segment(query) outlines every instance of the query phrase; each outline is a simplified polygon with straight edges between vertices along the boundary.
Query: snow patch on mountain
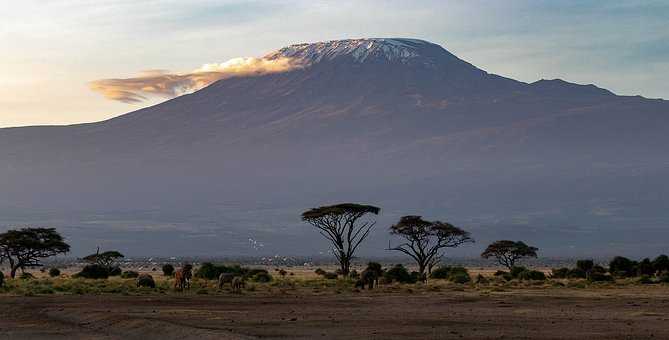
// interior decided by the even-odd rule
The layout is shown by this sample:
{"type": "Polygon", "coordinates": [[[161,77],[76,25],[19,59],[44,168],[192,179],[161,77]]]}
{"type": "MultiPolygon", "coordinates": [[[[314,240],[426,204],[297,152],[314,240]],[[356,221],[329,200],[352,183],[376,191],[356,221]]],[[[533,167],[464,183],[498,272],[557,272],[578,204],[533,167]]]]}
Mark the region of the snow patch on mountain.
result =
{"type": "Polygon", "coordinates": [[[398,38],[371,38],[369,39],[356,39],[336,40],[323,42],[304,44],[295,44],[281,49],[266,56],[267,59],[276,59],[282,57],[295,58],[307,64],[317,63],[326,60],[332,60],[343,57],[350,57],[356,62],[361,63],[373,59],[379,59],[394,62],[406,63],[416,58],[421,56],[420,49],[425,46],[433,44],[422,40],[398,38]]]}

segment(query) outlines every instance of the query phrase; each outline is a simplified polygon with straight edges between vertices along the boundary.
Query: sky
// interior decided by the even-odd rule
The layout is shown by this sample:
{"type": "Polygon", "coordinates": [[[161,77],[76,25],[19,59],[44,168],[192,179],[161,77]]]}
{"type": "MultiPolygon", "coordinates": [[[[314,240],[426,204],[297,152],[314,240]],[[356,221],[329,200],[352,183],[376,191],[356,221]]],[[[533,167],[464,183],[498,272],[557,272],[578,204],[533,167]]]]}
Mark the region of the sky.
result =
{"type": "Polygon", "coordinates": [[[558,78],[578,83],[592,83],[620,94],[669,99],[669,1],[404,1],[202,1],[80,0],[60,1],[0,0],[0,127],[81,123],[103,120],[160,102],[170,95],[157,91],[156,95],[123,100],[95,89],[101,81],[142,75],[182,77],[212,67],[228,67],[232,63],[257,63],[257,58],[289,44],[349,38],[380,37],[403,37],[423,39],[439,44],[459,57],[487,71],[526,82],[558,78]]]}

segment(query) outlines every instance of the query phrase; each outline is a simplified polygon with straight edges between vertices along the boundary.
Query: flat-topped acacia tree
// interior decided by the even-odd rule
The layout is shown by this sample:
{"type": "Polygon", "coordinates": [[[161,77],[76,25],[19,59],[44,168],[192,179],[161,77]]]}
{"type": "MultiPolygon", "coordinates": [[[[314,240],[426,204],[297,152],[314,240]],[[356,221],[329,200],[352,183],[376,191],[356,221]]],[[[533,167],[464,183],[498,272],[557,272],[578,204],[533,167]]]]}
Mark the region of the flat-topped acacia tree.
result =
{"type": "Polygon", "coordinates": [[[442,249],[447,248],[453,248],[469,242],[474,242],[469,233],[448,223],[437,221],[429,221],[423,220],[421,216],[410,215],[402,217],[399,222],[390,227],[391,234],[404,238],[405,242],[389,250],[399,251],[408,255],[415,261],[418,266],[420,277],[425,281],[432,267],[442,258],[443,254],[442,249]]]}
{"type": "Polygon", "coordinates": [[[64,240],[60,234],[53,228],[25,228],[18,230],[11,230],[0,234],[0,263],[5,260],[9,261],[10,269],[10,276],[14,278],[18,269],[23,270],[28,267],[34,267],[41,266],[41,259],[69,252],[70,246],[64,240]]]}
{"type": "Polygon", "coordinates": [[[517,261],[523,258],[532,257],[536,258],[537,254],[538,248],[530,246],[521,241],[500,240],[491,243],[481,255],[484,258],[494,257],[500,264],[505,266],[510,270],[514,267],[517,261]]]}
{"type": "Polygon", "coordinates": [[[332,243],[332,250],[340,265],[342,275],[349,276],[351,261],[354,257],[354,253],[362,242],[369,234],[376,222],[374,221],[358,221],[367,214],[371,214],[378,215],[380,208],[374,206],[349,203],[343,203],[334,205],[315,208],[309,210],[302,213],[302,220],[310,224],[318,229],[320,233],[332,243]]]}
{"type": "Polygon", "coordinates": [[[100,253],[98,247],[98,251],[94,254],[88,255],[82,259],[92,264],[97,264],[106,268],[110,269],[115,266],[118,261],[124,257],[124,255],[117,251],[107,251],[100,253]]]}

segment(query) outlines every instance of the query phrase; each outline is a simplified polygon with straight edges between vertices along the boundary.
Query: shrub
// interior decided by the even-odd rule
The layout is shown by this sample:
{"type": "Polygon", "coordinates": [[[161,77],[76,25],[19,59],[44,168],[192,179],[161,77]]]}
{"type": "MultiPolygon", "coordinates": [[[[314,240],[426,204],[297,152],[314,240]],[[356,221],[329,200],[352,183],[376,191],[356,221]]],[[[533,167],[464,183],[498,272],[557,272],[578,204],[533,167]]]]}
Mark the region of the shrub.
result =
{"type": "Polygon", "coordinates": [[[578,260],[576,263],[576,268],[584,272],[584,273],[588,273],[593,269],[594,265],[594,261],[589,259],[585,260],[578,260]]]}
{"type": "Polygon", "coordinates": [[[653,260],[652,264],[654,269],[656,273],[669,272],[669,257],[666,255],[661,255],[659,256],[653,260]]]}
{"type": "Polygon", "coordinates": [[[3,274],[0,270],[0,287],[3,287],[4,285],[5,278],[4,276],[4,272],[3,274]]]}
{"type": "Polygon", "coordinates": [[[217,280],[221,273],[232,273],[236,276],[243,276],[248,277],[256,274],[248,275],[249,270],[238,265],[230,266],[218,265],[208,262],[202,264],[194,274],[196,277],[211,280],[217,280]]]}
{"type": "Polygon", "coordinates": [[[647,275],[642,275],[637,281],[637,283],[644,284],[650,284],[654,283],[651,278],[647,275]]]}
{"type": "Polygon", "coordinates": [[[33,274],[27,272],[23,272],[19,277],[19,279],[24,280],[30,280],[35,279],[34,275],[31,275],[33,274]]]}
{"type": "Polygon", "coordinates": [[[494,276],[504,276],[505,274],[509,274],[505,271],[501,270],[497,270],[494,274],[494,276]]]}
{"type": "Polygon", "coordinates": [[[166,264],[162,266],[163,275],[169,277],[173,275],[175,270],[174,266],[170,264],[166,264]]]}
{"type": "Polygon", "coordinates": [[[653,264],[649,258],[646,258],[637,264],[637,275],[646,276],[653,276],[655,273],[655,269],[653,265],[653,264]]]}
{"type": "Polygon", "coordinates": [[[74,277],[84,278],[91,279],[105,279],[109,277],[109,271],[107,267],[97,264],[91,264],[84,266],[80,272],[74,275],[74,277]]]}
{"type": "Polygon", "coordinates": [[[246,278],[251,278],[257,275],[258,274],[267,274],[269,275],[268,271],[264,269],[255,268],[253,269],[249,269],[245,270],[245,272],[243,276],[246,278]]]}
{"type": "MultiPolygon", "coordinates": [[[[155,282],[152,276],[148,274],[143,274],[139,276],[138,276],[136,281],[137,287],[144,287],[155,288],[155,282]]],[[[124,274],[126,273],[128,272],[124,272],[124,274]]]]}
{"type": "Polygon", "coordinates": [[[615,256],[611,261],[609,265],[609,271],[613,274],[617,276],[624,277],[631,277],[636,275],[636,269],[637,263],[627,258],[620,256],[615,256]]]}
{"type": "Polygon", "coordinates": [[[126,279],[133,278],[137,278],[139,277],[139,273],[135,271],[125,271],[121,273],[121,278],[126,279]]]}
{"type": "Polygon", "coordinates": [[[515,266],[511,268],[510,273],[512,278],[518,278],[521,273],[528,270],[527,268],[520,266],[515,266]]]}
{"type": "Polygon", "coordinates": [[[209,262],[205,262],[196,270],[195,275],[196,277],[211,280],[218,278],[220,274],[217,268],[214,264],[209,262]]]}
{"type": "Polygon", "coordinates": [[[263,271],[256,272],[254,275],[250,276],[250,280],[254,282],[258,282],[265,283],[272,281],[272,277],[267,271],[263,270],[263,271]]]}
{"type": "Polygon", "coordinates": [[[430,274],[430,278],[435,279],[447,279],[450,271],[452,267],[446,266],[440,266],[432,271],[430,274]]]}
{"type": "Polygon", "coordinates": [[[320,268],[317,268],[314,272],[318,275],[325,275],[326,271],[320,268]]]}
{"type": "Polygon", "coordinates": [[[665,283],[669,283],[669,272],[665,272],[667,271],[660,273],[658,276],[658,282],[665,283]]]}
{"type": "Polygon", "coordinates": [[[520,272],[518,275],[518,279],[523,280],[529,280],[542,281],[546,280],[546,277],[544,273],[540,271],[534,270],[527,270],[520,272]]]}
{"type": "Polygon", "coordinates": [[[109,271],[109,276],[118,276],[122,274],[122,269],[118,266],[113,266],[109,271]]]}
{"type": "Polygon", "coordinates": [[[356,280],[360,278],[360,272],[359,274],[356,270],[352,270],[349,274],[349,278],[354,279],[352,280],[356,280]]]}
{"type": "Polygon", "coordinates": [[[607,269],[599,265],[594,265],[591,271],[593,273],[599,273],[603,274],[607,273],[607,269]]]}
{"type": "Polygon", "coordinates": [[[587,278],[587,272],[580,268],[574,268],[570,270],[569,269],[568,278],[579,278],[584,279],[582,278],[587,278]]]}
{"type": "Polygon", "coordinates": [[[463,284],[471,281],[471,279],[469,275],[466,271],[452,271],[449,275],[449,281],[460,284],[463,284]]]}
{"type": "Polygon", "coordinates": [[[412,271],[410,274],[411,280],[409,281],[414,282],[425,282],[426,280],[426,276],[424,275],[420,276],[422,275],[420,273],[416,271],[412,271]]]}
{"type": "Polygon", "coordinates": [[[50,268],[48,273],[50,277],[56,277],[60,276],[61,273],[59,269],[57,268],[50,268]]]}
{"type": "Polygon", "coordinates": [[[551,278],[562,279],[567,278],[569,277],[570,269],[565,267],[561,268],[553,268],[551,272],[551,278]]]}
{"type": "Polygon", "coordinates": [[[386,271],[383,276],[386,282],[412,283],[416,282],[415,280],[403,265],[398,264],[386,271]]]}

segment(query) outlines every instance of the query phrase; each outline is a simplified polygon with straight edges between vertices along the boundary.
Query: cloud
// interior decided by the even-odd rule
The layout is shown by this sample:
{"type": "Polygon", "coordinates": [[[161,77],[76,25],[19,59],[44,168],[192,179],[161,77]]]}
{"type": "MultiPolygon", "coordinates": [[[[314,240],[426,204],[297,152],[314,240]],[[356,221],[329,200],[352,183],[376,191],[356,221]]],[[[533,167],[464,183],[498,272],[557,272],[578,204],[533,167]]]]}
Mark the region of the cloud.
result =
{"type": "Polygon", "coordinates": [[[173,73],[163,70],[149,70],[141,72],[139,76],[130,78],[101,79],[90,82],[90,88],[94,91],[100,93],[108,99],[114,100],[126,103],[137,103],[142,102],[153,96],[157,96],[170,98],[198,90],[216,81],[237,76],[254,76],[289,71],[303,66],[292,58],[281,57],[272,59],[252,58],[235,58],[222,63],[215,63],[207,64],[189,73],[173,73]]]}

